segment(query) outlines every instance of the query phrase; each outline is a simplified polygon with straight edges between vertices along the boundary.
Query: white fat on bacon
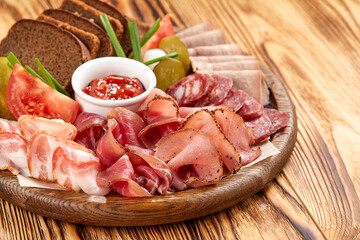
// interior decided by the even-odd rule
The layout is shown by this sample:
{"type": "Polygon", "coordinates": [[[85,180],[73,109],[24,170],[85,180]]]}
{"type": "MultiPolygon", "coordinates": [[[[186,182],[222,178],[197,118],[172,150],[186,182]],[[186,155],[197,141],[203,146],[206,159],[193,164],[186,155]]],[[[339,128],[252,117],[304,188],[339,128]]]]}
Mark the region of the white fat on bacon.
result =
{"type": "Polygon", "coordinates": [[[65,139],[71,140],[75,139],[77,132],[76,127],[69,123],[67,123],[60,119],[48,119],[40,117],[29,115],[22,115],[18,120],[18,126],[20,131],[22,135],[26,140],[30,140],[34,133],[38,131],[46,131],[51,133],[58,137],[65,139]]]}
{"type": "Polygon", "coordinates": [[[26,156],[27,144],[25,140],[19,135],[15,133],[5,132],[7,133],[0,133],[0,170],[4,170],[6,169],[16,175],[21,174],[25,176],[30,176],[26,156]]]}

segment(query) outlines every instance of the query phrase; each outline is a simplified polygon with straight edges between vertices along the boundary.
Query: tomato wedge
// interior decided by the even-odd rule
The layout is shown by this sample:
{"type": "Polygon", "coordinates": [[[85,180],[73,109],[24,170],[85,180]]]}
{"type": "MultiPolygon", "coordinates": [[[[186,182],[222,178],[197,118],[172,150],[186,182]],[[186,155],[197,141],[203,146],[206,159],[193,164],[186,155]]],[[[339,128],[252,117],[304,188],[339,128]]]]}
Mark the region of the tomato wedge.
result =
{"type": "Polygon", "coordinates": [[[143,58],[145,53],[145,52],[150,49],[158,48],[161,40],[166,37],[175,35],[172,22],[169,15],[165,15],[161,20],[160,22],[160,26],[159,28],[154,34],[146,43],[141,49],[142,53],[143,58]]]}
{"type": "Polygon", "coordinates": [[[23,115],[33,115],[50,119],[62,119],[66,122],[73,123],[77,116],[80,106],[76,101],[58,92],[40,80],[29,73],[21,66],[16,64],[10,77],[8,82],[7,95],[7,101],[9,109],[16,119],[23,115]]]}

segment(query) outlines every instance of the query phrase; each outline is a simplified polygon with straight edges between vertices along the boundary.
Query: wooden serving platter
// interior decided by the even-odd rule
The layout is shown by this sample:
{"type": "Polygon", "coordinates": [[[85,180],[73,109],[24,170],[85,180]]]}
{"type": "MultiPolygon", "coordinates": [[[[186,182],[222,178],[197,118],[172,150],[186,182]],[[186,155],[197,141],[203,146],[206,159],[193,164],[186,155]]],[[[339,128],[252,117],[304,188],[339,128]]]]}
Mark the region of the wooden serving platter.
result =
{"type": "Polygon", "coordinates": [[[74,223],[101,226],[136,226],[155,225],[182,221],[200,217],[226,209],[248,198],[259,191],[280,172],[290,156],[296,141],[297,123],[295,109],[283,85],[270,70],[263,66],[261,67],[266,77],[266,81],[272,93],[272,102],[279,110],[291,114],[288,126],[274,135],[271,141],[282,152],[253,165],[242,169],[237,173],[225,178],[215,185],[188,190],[168,195],[145,198],[125,198],[115,194],[104,197],[92,196],[82,193],[77,193],[20,186],[16,177],[8,171],[0,171],[0,197],[22,208],[46,217],[74,223]]]}

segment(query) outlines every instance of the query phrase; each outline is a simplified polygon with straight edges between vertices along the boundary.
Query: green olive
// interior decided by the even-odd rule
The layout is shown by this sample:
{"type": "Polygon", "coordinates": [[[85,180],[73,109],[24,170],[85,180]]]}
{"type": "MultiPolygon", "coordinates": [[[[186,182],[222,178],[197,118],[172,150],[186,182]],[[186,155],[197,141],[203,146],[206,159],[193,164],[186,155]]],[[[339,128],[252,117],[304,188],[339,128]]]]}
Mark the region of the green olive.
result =
{"type": "Polygon", "coordinates": [[[182,63],[184,67],[185,73],[186,75],[189,71],[190,67],[190,61],[188,52],[186,47],[182,41],[176,36],[169,36],[171,37],[166,37],[161,40],[159,47],[161,49],[168,54],[173,52],[177,52],[179,53],[179,57],[177,57],[182,63]]]}
{"type": "Polygon", "coordinates": [[[7,58],[3,57],[0,57],[0,118],[11,119],[15,119],[13,115],[11,113],[8,107],[7,102],[7,87],[8,81],[12,72],[12,69],[8,66],[8,62],[7,58]]]}
{"type": "Polygon", "coordinates": [[[155,87],[165,90],[170,86],[175,83],[182,78],[185,77],[185,71],[183,65],[179,60],[171,58],[166,58],[168,59],[164,59],[157,64],[153,70],[156,76],[157,80],[157,86],[155,87]]]}

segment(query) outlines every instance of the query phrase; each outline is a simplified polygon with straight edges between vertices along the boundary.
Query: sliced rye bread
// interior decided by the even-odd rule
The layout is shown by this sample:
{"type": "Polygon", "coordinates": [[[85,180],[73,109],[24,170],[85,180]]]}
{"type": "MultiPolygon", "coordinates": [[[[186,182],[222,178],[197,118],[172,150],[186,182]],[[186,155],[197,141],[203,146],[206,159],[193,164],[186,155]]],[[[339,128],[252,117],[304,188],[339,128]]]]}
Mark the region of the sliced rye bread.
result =
{"type": "Polygon", "coordinates": [[[82,30],[71,25],[58,20],[48,16],[42,14],[36,19],[38,20],[53,24],[66,30],[70,32],[80,39],[85,45],[88,49],[90,53],[91,58],[96,58],[100,45],[100,41],[98,37],[95,35],[91,33],[82,30]]]}
{"type": "MultiPolygon", "coordinates": [[[[67,10],[71,12],[80,14],[80,15],[93,21],[98,25],[103,28],[103,25],[100,19],[101,14],[102,15],[106,13],[103,12],[98,10],[93,7],[90,6],[79,0],[63,0],[62,5],[61,4],[60,9],[67,10]]],[[[124,30],[123,26],[120,21],[110,16],[108,16],[109,22],[110,22],[119,41],[121,42],[122,37],[124,30]]]]}
{"type": "Polygon", "coordinates": [[[123,49],[126,54],[129,54],[132,48],[131,43],[129,31],[126,17],[122,14],[115,8],[111,5],[103,1],[99,0],[80,0],[83,2],[90,6],[91,6],[107,14],[107,15],[119,20],[123,26],[124,31],[122,37],[121,41],[120,43],[123,49]]]}
{"type": "Polygon", "coordinates": [[[58,20],[69,24],[85,31],[93,34],[97,36],[100,40],[100,47],[97,56],[98,57],[112,56],[116,54],[115,53],[110,40],[105,31],[100,27],[96,24],[92,22],[88,19],[80,16],[68,11],[59,9],[48,9],[41,14],[54,18],[58,20]]]}
{"type": "Polygon", "coordinates": [[[9,52],[13,52],[15,55],[24,66],[28,65],[35,70],[38,68],[33,58],[37,57],[48,71],[54,76],[57,81],[69,91],[72,92],[71,83],[71,77],[76,68],[85,62],[91,59],[89,51],[81,41],[69,32],[52,24],[40,21],[27,19],[23,19],[14,24],[9,31],[7,36],[0,42],[0,56],[6,56],[9,52]]]}

